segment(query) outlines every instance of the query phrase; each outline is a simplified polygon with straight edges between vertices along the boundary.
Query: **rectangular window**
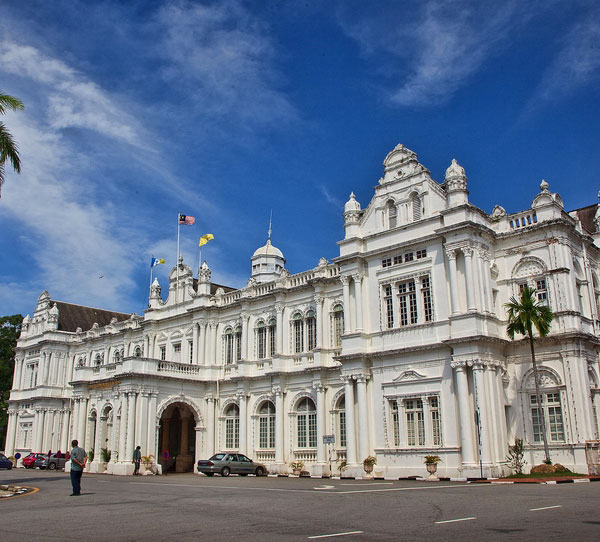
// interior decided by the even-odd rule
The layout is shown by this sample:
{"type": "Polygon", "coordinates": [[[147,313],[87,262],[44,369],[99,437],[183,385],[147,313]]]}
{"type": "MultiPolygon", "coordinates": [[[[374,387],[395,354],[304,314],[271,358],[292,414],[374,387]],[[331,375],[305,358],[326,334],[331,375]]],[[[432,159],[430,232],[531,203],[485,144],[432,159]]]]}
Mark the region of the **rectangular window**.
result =
{"type": "Polygon", "coordinates": [[[345,413],[346,412],[342,411],[339,414],[339,425],[340,423],[339,432],[340,447],[345,447],[346,445],[346,422],[345,413]]]}
{"type": "Polygon", "coordinates": [[[166,346],[160,346],[160,360],[166,360],[166,346]]]}
{"type": "Polygon", "coordinates": [[[233,362],[233,336],[230,332],[224,336],[225,342],[225,360],[226,364],[232,364],[233,362]]]}
{"type": "Polygon", "coordinates": [[[431,397],[429,400],[430,415],[431,421],[433,444],[435,446],[441,446],[441,429],[439,407],[439,402],[437,397],[431,397]]]}
{"type": "Polygon", "coordinates": [[[416,399],[414,400],[406,400],[405,405],[405,409],[407,433],[407,446],[425,446],[425,436],[423,410],[423,405],[421,399],[416,399]]]}
{"type": "Polygon", "coordinates": [[[181,343],[176,343],[178,344],[174,344],[173,347],[174,353],[181,353],[181,343]]]}
{"type": "Polygon", "coordinates": [[[343,314],[343,310],[335,310],[333,317],[333,347],[337,348],[341,347],[341,339],[343,332],[343,320],[344,316],[343,314]]]}
{"type": "Polygon", "coordinates": [[[392,265],[392,259],[390,258],[384,258],[386,259],[382,259],[382,267],[386,268],[392,265]]]}
{"type": "Polygon", "coordinates": [[[419,259],[425,258],[427,255],[427,250],[425,249],[420,249],[416,251],[416,258],[419,259]]]}
{"type": "Polygon", "coordinates": [[[546,424],[548,439],[553,442],[560,442],[564,441],[564,428],[560,398],[560,393],[550,393],[542,394],[542,409],[538,409],[537,399],[537,395],[530,396],[531,410],[534,438],[534,442],[542,442],[542,428],[541,424],[542,416],[546,424]]]}
{"type": "Polygon", "coordinates": [[[404,261],[407,262],[413,261],[414,257],[414,253],[412,252],[408,252],[404,254],[404,261]]]}
{"type": "Polygon", "coordinates": [[[193,363],[193,343],[192,341],[188,341],[189,360],[189,363],[193,363]]]}
{"type": "Polygon", "coordinates": [[[397,255],[393,257],[393,264],[396,265],[401,264],[402,262],[402,255],[397,255]]]}
{"type": "Polygon", "coordinates": [[[266,449],[270,447],[269,437],[270,435],[270,430],[269,418],[265,416],[260,418],[259,437],[259,448],[266,449]]]}
{"type": "Polygon", "coordinates": [[[294,349],[295,353],[299,353],[303,352],[304,338],[304,322],[299,319],[294,321],[294,349]]]}
{"type": "Polygon", "coordinates": [[[241,347],[242,339],[242,335],[241,331],[235,333],[235,351],[236,355],[235,360],[236,362],[241,360],[241,354],[242,350],[241,347]]]}
{"type": "Polygon", "coordinates": [[[239,446],[239,418],[237,417],[235,418],[228,418],[226,421],[226,439],[225,445],[227,449],[237,449],[239,446]]]}
{"type": "Polygon", "coordinates": [[[536,280],[536,293],[538,301],[546,306],[548,303],[548,297],[546,281],[544,278],[536,280]]]}
{"type": "Polygon", "coordinates": [[[394,328],[394,315],[392,293],[392,288],[389,284],[384,287],[384,299],[386,319],[386,324],[388,329],[394,328]]]}
{"type": "Polygon", "coordinates": [[[421,292],[423,304],[423,313],[425,322],[431,322],[433,318],[432,301],[430,280],[429,276],[421,277],[421,292]]]}
{"type": "Polygon", "coordinates": [[[316,448],[317,446],[317,418],[316,413],[308,413],[308,427],[309,447],[316,448]]]}
{"type": "Polygon", "coordinates": [[[276,350],[276,327],[274,326],[270,326],[269,329],[269,356],[272,357],[277,353],[276,350]]]}
{"type": "Polygon", "coordinates": [[[409,281],[405,282],[398,285],[398,298],[400,313],[400,325],[405,326],[409,324],[415,324],[417,321],[417,304],[415,287],[415,283],[414,279],[409,281]]]}
{"type": "Polygon", "coordinates": [[[307,438],[306,425],[307,419],[306,415],[300,415],[297,420],[298,438],[298,448],[307,448],[307,438]]]}
{"type": "Polygon", "coordinates": [[[264,359],[266,356],[266,328],[262,327],[257,330],[258,353],[258,359],[264,359]]]}
{"type": "Polygon", "coordinates": [[[400,445],[400,427],[399,420],[398,403],[394,399],[391,403],[391,408],[393,428],[393,437],[394,447],[398,448],[400,445]]]}
{"type": "Polygon", "coordinates": [[[316,345],[316,321],[314,317],[309,317],[311,318],[307,318],[307,343],[308,341],[307,347],[309,351],[313,350],[316,345]]]}

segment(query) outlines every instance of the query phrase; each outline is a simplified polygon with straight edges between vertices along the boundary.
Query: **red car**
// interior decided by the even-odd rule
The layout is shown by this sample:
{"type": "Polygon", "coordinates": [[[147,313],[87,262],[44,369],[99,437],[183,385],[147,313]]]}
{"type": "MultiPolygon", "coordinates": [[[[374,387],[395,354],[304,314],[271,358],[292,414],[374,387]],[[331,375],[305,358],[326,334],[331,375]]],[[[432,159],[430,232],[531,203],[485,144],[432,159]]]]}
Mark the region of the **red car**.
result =
{"type": "Polygon", "coordinates": [[[46,454],[40,453],[30,453],[29,455],[23,458],[22,463],[25,468],[34,468],[40,464],[46,457],[46,454]],[[38,465],[36,465],[36,460],[38,461],[38,465]]]}

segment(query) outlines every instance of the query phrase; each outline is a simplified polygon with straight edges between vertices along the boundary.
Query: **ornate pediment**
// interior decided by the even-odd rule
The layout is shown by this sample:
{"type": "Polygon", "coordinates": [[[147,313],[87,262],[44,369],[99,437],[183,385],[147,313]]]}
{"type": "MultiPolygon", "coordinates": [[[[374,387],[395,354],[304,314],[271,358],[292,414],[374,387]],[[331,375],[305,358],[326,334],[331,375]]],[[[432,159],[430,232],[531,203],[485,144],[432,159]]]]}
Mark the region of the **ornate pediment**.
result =
{"type": "Polygon", "coordinates": [[[408,370],[403,372],[397,377],[392,381],[396,382],[415,381],[419,380],[426,379],[426,376],[419,373],[413,370],[408,370]]]}

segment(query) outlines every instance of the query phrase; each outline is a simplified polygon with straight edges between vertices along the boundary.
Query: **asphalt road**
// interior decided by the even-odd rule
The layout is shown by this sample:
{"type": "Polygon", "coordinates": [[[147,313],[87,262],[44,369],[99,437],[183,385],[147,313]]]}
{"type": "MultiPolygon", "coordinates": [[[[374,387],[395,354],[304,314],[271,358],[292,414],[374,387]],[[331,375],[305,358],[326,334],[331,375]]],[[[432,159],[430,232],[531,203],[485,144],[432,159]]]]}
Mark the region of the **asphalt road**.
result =
{"type": "Polygon", "coordinates": [[[83,474],[81,497],[70,497],[70,478],[62,472],[13,470],[0,472],[0,482],[39,488],[36,494],[0,500],[0,541],[164,541],[305,541],[309,540],[382,541],[514,541],[536,540],[585,541],[600,540],[600,483],[578,483],[555,485],[527,484],[496,485],[441,482],[330,480],[298,478],[207,477],[190,474],[155,477],[123,477],[83,474]]]}

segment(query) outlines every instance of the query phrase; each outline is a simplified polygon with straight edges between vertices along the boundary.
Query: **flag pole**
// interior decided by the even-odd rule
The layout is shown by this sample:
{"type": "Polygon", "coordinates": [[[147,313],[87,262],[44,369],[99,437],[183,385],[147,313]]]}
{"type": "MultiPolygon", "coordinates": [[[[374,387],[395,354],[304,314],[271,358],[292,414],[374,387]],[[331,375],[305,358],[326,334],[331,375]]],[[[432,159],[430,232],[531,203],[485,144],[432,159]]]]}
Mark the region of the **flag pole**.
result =
{"type": "MultiPolygon", "coordinates": [[[[148,307],[150,304],[150,296],[152,284],[153,276],[153,269],[152,262],[151,260],[150,273],[150,286],[148,296],[148,307]]],[[[152,258],[153,260],[153,255],[152,258]]]]}
{"type": "Polygon", "coordinates": [[[180,212],[178,212],[177,223],[177,248],[176,271],[176,284],[175,301],[177,304],[178,300],[179,282],[178,276],[179,266],[180,242],[180,212]]]}

